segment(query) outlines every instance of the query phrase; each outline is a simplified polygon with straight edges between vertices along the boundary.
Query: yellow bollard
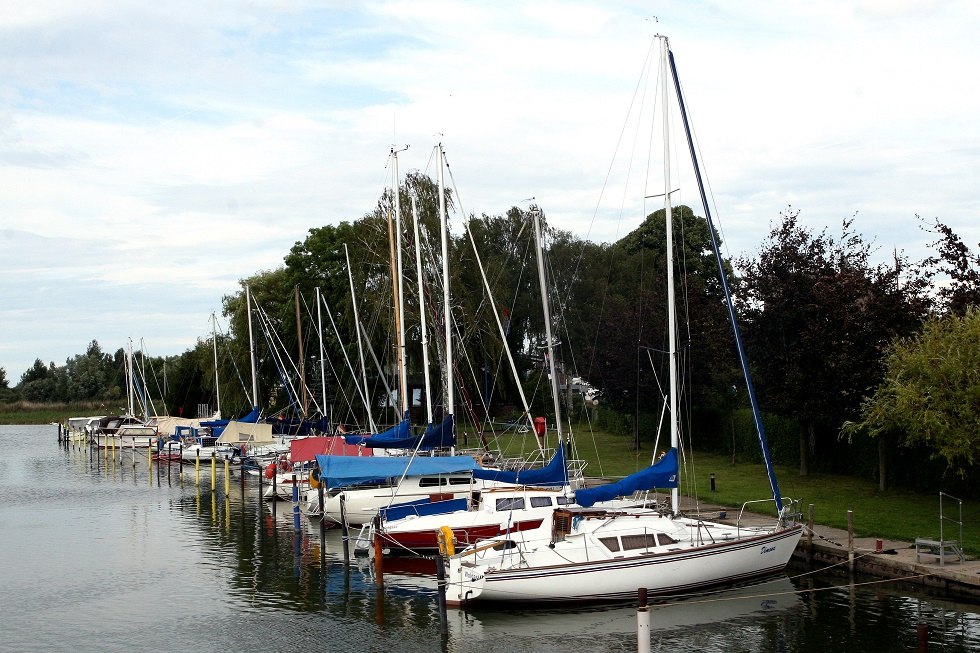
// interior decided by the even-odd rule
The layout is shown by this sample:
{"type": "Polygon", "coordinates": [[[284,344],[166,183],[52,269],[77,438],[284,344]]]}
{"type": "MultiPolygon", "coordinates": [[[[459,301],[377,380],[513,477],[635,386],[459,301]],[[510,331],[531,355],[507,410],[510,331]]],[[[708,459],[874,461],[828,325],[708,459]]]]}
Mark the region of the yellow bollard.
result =
{"type": "Polygon", "coordinates": [[[212,451],[211,456],[211,491],[214,492],[216,491],[216,460],[215,453],[216,452],[212,451]]]}
{"type": "Polygon", "coordinates": [[[224,475],[225,481],[224,485],[225,489],[225,495],[227,498],[230,494],[230,462],[228,458],[225,458],[224,463],[224,475]]]}
{"type": "Polygon", "coordinates": [[[152,438],[148,440],[147,456],[148,468],[148,472],[152,472],[152,459],[153,443],[152,438]]]}
{"type": "Polygon", "coordinates": [[[200,484],[200,449],[198,449],[196,453],[195,464],[195,482],[198,487],[200,484]]]}

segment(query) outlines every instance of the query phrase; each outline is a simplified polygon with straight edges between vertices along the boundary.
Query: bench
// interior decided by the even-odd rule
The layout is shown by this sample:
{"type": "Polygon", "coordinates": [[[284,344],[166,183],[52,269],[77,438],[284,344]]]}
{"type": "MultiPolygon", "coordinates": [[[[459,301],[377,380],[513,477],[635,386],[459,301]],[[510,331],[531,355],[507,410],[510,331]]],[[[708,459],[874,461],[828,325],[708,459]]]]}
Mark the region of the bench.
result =
{"type": "Polygon", "coordinates": [[[916,558],[916,563],[920,563],[920,556],[930,556],[937,557],[940,566],[944,566],[947,555],[955,557],[957,562],[963,562],[965,558],[957,542],[941,540],[935,540],[920,538],[916,538],[915,542],[916,558]]]}

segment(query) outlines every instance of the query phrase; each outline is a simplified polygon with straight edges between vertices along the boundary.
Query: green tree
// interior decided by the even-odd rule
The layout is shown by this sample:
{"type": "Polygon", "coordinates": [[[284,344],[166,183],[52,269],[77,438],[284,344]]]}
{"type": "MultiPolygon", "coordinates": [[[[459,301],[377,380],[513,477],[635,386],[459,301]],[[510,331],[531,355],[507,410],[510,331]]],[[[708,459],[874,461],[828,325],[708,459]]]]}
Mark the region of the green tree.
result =
{"type": "Polygon", "coordinates": [[[860,419],[845,424],[844,432],[849,435],[865,432],[874,437],[897,435],[904,446],[926,445],[935,457],[944,460],[948,469],[963,477],[975,468],[980,458],[980,433],[976,430],[980,419],[980,309],[968,306],[962,316],[954,314],[928,320],[920,334],[914,337],[897,339],[887,356],[885,377],[873,394],[861,406],[860,419]]]}
{"type": "Polygon", "coordinates": [[[21,395],[26,400],[34,402],[49,402],[59,399],[55,364],[51,363],[50,367],[46,366],[40,359],[36,359],[32,367],[23,373],[19,384],[21,395]]]}

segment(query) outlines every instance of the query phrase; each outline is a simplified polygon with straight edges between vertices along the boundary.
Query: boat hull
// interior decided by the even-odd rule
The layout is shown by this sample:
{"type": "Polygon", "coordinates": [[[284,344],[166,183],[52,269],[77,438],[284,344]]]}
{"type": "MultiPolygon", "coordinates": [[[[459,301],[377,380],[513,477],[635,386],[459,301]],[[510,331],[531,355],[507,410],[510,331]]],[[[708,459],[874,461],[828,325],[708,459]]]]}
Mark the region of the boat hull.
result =
{"type": "MultiPolygon", "coordinates": [[[[800,539],[803,527],[796,525],[770,533],[707,545],[686,547],[670,551],[558,564],[563,552],[552,547],[552,555],[540,554],[540,549],[528,557],[533,560],[555,563],[506,568],[466,561],[458,555],[450,561],[446,602],[452,607],[474,602],[597,602],[629,599],[636,596],[638,589],[645,588],[650,595],[693,592],[708,587],[733,584],[749,579],[783,571],[800,539]]],[[[515,548],[514,559],[522,556],[515,548]]]]}

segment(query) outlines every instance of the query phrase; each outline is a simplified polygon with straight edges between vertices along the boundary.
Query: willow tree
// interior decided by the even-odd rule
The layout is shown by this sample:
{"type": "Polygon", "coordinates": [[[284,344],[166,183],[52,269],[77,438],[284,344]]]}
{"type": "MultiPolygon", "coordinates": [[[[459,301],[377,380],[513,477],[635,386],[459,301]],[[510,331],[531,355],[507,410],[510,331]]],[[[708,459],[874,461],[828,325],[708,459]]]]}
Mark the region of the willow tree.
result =
{"type": "Polygon", "coordinates": [[[980,419],[980,309],[968,306],[962,316],[952,313],[944,317],[930,319],[918,336],[896,340],[888,355],[884,380],[862,405],[860,419],[846,424],[843,431],[850,435],[864,431],[875,438],[894,434],[904,446],[926,445],[933,457],[944,460],[948,468],[962,478],[975,468],[980,458],[980,432],[976,429],[980,419]]]}

